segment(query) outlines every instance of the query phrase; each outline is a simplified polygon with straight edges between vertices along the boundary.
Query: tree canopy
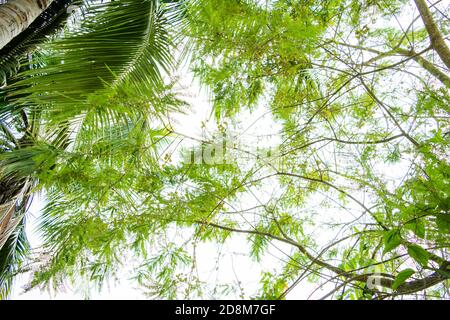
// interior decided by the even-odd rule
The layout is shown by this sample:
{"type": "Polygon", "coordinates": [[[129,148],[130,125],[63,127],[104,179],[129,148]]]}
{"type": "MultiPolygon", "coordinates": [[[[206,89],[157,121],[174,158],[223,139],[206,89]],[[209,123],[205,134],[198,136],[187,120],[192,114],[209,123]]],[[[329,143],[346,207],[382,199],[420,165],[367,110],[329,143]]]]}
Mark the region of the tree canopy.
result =
{"type": "MultiPolygon", "coordinates": [[[[184,1],[118,0],[110,2],[81,1],[67,24],[24,54],[19,54],[20,64],[16,69],[1,65],[9,74],[0,96],[0,299],[8,295],[12,277],[31,264],[34,276],[31,287],[59,288],[80,282],[99,288],[126,266],[133,268],[131,277],[149,296],[161,298],[225,298],[286,299],[302,283],[310,283],[309,298],[342,299],[449,298],[450,169],[449,6],[444,1],[298,0],[188,0],[184,1]],[[237,250],[245,252],[246,261],[259,272],[258,286],[250,292],[243,281],[231,281],[200,272],[207,245],[214,248],[208,258],[218,266],[237,250]],[[29,250],[24,231],[28,205],[36,193],[45,194],[45,206],[38,218],[43,247],[29,250]],[[189,101],[189,91],[206,88],[210,116],[195,128],[200,134],[186,132],[197,124],[190,115],[204,108],[199,101],[189,101]],[[192,78],[198,84],[182,85],[183,80],[192,78]],[[30,263],[30,251],[39,255],[30,263]]],[[[233,270],[238,280],[241,270],[233,270]]]]}

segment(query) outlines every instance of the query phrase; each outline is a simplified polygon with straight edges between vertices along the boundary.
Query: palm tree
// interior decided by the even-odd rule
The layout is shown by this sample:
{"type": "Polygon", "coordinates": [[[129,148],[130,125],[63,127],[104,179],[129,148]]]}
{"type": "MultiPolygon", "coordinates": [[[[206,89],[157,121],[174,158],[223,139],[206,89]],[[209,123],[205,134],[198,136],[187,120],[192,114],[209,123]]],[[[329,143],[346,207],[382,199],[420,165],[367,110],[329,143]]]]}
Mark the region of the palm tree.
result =
{"type": "MultiPolygon", "coordinates": [[[[32,198],[31,189],[33,183],[29,176],[24,178],[11,176],[7,177],[3,176],[0,179],[0,299],[8,293],[11,284],[12,276],[16,274],[28,251],[28,243],[25,232],[25,214],[32,198]]],[[[66,8],[72,2],[68,0],[56,0],[22,32],[0,49],[0,84],[14,83],[14,74],[25,71],[30,65],[28,58],[34,51],[37,45],[45,40],[47,36],[52,34],[62,26],[68,16],[66,8]]],[[[32,144],[38,130],[36,123],[29,119],[29,113],[24,111],[19,115],[1,119],[0,126],[0,135],[1,139],[0,154],[24,148],[32,144]],[[12,120],[14,125],[10,126],[12,120]]],[[[18,1],[10,1],[7,5],[0,7],[0,11],[10,12],[8,8],[16,5],[18,1]]],[[[0,107],[8,104],[2,91],[0,107]]]]}
{"type": "Polygon", "coordinates": [[[30,0],[11,0],[0,7],[0,49],[4,47],[8,43],[15,37],[28,28],[30,24],[46,10],[53,0],[42,0],[38,1],[30,0]]]}
{"type": "MultiPolygon", "coordinates": [[[[0,87],[6,85],[6,79],[10,80],[19,70],[21,63],[26,63],[26,61],[19,61],[29,54],[35,54],[36,46],[46,41],[46,37],[50,36],[62,28],[69,16],[70,10],[70,4],[75,2],[71,0],[54,0],[48,8],[39,16],[22,32],[7,43],[4,47],[0,49],[0,87]]],[[[1,4],[0,9],[4,9],[1,4]]]]}
{"type": "MultiPolygon", "coordinates": [[[[64,150],[76,144],[77,139],[87,139],[79,133],[90,112],[98,113],[100,109],[108,116],[99,116],[89,126],[112,126],[123,121],[123,113],[136,115],[135,119],[145,115],[148,110],[133,108],[126,110],[114,110],[114,106],[102,104],[97,97],[108,97],[127,88],[133,88],[133,94],[141,96],[150,101],[158,99],[165,89],[161,74],[162,70],[167,71],[172,67],[171,40],[167,27],[178,19],[171,13],[171,6],[163,5],[157,0],[124,0],[102,3],[87,0],[82,3],[83,16],[77,27],[52,41],[41,44],[39,52],[45,53],[35,55],[17,75],[8,77],[8,84],[1,93],[0,118],[0,298],[7,297],[12,280],[28,248],[24,231],[25,215],[35,187],[39,182],[38,173],[52,168],[58,162],[55,150],[64,150]]],[[[10,64],[0,65],[6,74],[11,75],[10,64]]],[[[29,38],[34,40],[44,33],[35,31],[29,38]]],[[[8,35],[0,43],[7,42],[8,35]]],[[[56,21],[56,14],[50,19],[56,21]]],[[[52,1],[44,1],[47,5],[52,1]]]]}

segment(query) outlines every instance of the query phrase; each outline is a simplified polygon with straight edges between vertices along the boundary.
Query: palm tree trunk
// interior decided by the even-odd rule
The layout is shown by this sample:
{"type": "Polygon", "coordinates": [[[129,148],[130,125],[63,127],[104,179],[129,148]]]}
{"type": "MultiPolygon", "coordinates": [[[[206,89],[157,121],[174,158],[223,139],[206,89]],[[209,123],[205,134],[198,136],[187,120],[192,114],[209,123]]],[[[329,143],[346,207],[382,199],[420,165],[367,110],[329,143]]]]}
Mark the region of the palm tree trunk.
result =
{"type": "Polygon", "coordinates": [[[9,190],[6,191],[2,188],[0,188],[0,250],[23,218],[24,213],[22,209],[27,207],[27,203],[24,206],[24,202],[28,202],[29,198],[28,192],[29,190],[29,183],[24,179],[8,181],[4,179],[0,179],[0,184],[9,190]]]}
{"type": "Polygon", "coordinates": [[[0,49],[4,47],[7,44],[15,37],[25,30],[40,14],[46,10],[49,5],[54,1],[52,0],[11,0],[0,6],[0,49]]]}
{"type": "Polygon", "coordinates": [[[15,201],[10,202],[0,206],[0,251],[3,246],[7,241],[18,225],[23,218],[22,216],[16,217],[14,215],[16,210],[15,201]]]}
{"type": "MultiPolygon", "coordinates": [[[[37,47],[40,44],[46,40],[46,36],[54,33],[61,29],[65,24],[67,19],[70,15],[69,7],[73,0],[53,0],[50,6],[37,18],[31,23],[27,29],[22,32],[1,49],[0,50],[0,87],[7,85],[10,77],[17,73],[21,65],[20,61],[25,55],[33,52],[37,47]]],[[[0,6],[5,3],[5,0],[0,0],[0,6]]]]}

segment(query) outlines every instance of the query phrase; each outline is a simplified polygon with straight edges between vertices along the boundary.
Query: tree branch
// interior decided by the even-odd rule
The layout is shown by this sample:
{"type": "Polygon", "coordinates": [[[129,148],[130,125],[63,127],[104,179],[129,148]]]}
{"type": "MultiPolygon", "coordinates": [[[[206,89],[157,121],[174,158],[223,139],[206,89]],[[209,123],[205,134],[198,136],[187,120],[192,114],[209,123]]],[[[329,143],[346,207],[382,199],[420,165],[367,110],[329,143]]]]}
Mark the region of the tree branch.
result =
{"type": "MultiPolygon", "coordinates": [[[[199,220],[195,223],[208,227],[212,227],[237,233],[249,234],[263,236],[289,244],[297,248],[312,262],[317,265],[325,268],[346,279],[346,282],[366,282],[372,279],[377,281],[380,286],[391,289],[393,288],[394,281],[394,277],[390,275],[360,274],[360,275],[345,271],[326,262],[321,260],[317,257],[313,256],[304,246],[290,239],[286,239],[267,232],[255,230],[246,230],[220,225],[215,223],[199,220]]],[[[437,271],[424,278],[410,281],[399,286],[395,291],[396,294],[409,294],[424,290],[450,278],[441,271],[447,271],[450,262],[445,261],[439,269],[441,272],[437,271]]]]}
{"type": "Polygon", "coordinates": [[[407,50],[398,48],[400,49],[395,50],[402,55],[408,57],[410,57],[431,74],[441,81],[445,86],[450,87],[450,77],[436,67],[435,65],[412,50],[407,50]]]}

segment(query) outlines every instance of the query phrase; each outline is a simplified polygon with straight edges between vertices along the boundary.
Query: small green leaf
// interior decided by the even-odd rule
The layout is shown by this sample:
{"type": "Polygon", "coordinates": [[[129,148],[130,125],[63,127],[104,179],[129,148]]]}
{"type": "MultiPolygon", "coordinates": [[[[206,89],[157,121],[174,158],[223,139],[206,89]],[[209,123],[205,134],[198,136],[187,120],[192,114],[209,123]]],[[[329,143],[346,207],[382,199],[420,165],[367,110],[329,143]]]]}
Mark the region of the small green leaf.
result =
{"type": "Polygon", "coordinates": [[[398,229],[394,229],[385,233],[384,238],[384,253],[391,251],[401,244],[402,239],[400,233],[398,229]]]}
{"type": "Polygon", "coordinates": [[[412,231],[413,232],[420,238],[424,239],[425,237],[425,223],[421,220],[417,220],[417,219],[405,225],[405,227],[412,231]]]}
{"type": "Polygon", "coordinates": [[[422,266],[426,266],[428,263],[429,257],[430,255],[426,250],[421,247],[417,245],[409,245],[408,248],[408,253],[412,259],[413,258],[416,261],[422,266]]]}
{"type": "Polygon", "coordinates": [[[399,286],[403,284],[406,280],[412,276],[415,272],[413,269],[408,268],[400,272],[396,277],[392,286],[392,289],[396,290],[399,286]]]}

